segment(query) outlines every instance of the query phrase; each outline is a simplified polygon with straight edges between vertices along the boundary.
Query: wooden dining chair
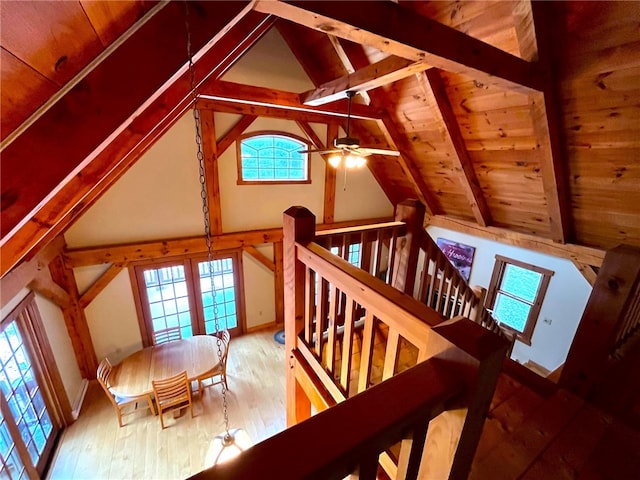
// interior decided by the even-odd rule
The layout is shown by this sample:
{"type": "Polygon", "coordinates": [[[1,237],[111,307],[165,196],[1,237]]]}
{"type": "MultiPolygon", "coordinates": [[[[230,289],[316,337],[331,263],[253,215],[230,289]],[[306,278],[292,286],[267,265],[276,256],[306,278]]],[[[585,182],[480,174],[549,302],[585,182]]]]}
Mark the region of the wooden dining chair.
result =
{"type": "Polygon", "coordinates": [[[217,366],[196,378],[199,397],[202,398],[204,388],[212,386],[217,384],[224,383],[225,389],[228,389],[226,369],[227,371],[227,361],[230,343],[230,335],[228,330],[224,330],[211,334],[215,336],[221,339],[223,343],[222,357],[220,362],[217,366]]]}
{"type": "Polygon", "coordinates": [[[146,401],[148,407],[155,416],[155,410],[153,404],[152,399],[150,394],[141,395],[132,397],[119,397],[112,392],[109,385],[109,378],[112,372],[113,368],[109,360],[105,357],[100,363],[97,370],[97,379],[114,407],[116,411],[119,425],[121,428],[123,424],[122,416],[137,412],[139,402],[146,401]],[[128,408],[133,405],[133,408],[128,408]]]}
{"type": "Polygon", "coordinates": [[[154,345],[157,345],[173,341],[182,339],[182,336],[180,327],[170,327],[165,329],[154,331],[154,345]]]}
{"type": "Polygon", "coordinates": [[[153,380],[152,384],[157,407],[160,418],[162,429],[165,429],[163,414],[168,411],[178,410],[188,407],[191,413],[193,419],[193,408],[190,383],[187,376],[187,372],[184,371],[179,374],[162,380],[153,380]]]}

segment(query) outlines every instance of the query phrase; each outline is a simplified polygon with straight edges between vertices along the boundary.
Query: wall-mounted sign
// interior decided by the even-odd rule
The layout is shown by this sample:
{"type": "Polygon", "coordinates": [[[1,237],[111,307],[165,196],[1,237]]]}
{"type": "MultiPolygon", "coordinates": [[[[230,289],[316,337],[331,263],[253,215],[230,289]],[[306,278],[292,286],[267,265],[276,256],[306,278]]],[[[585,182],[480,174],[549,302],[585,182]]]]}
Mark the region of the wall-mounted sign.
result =
{"type": "Polygon", "coordinates": [[[469,281],[471,269],[475,251],[475,247],[470,246],[442,238],[437,238],[436,242],[438,246],[451,262],[458,270],[466,281],[469,281]]]}

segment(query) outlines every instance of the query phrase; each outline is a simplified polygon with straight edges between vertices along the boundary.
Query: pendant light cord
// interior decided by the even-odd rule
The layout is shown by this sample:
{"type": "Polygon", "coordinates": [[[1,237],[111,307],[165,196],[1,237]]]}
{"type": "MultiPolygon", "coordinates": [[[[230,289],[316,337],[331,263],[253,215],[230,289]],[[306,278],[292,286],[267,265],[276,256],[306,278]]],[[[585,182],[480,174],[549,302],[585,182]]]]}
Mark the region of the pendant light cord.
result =
{"type": "MultiPolygon", "coordinates": [[[[201,187],[202,210],[204,219],[204,229],[207,252],[207,262],[211,287],[212,300],[218,361],[224,372],[225,368],[222,349],[222,341],[218,316],[219,312],[216,297],[216,291],[214,277],[214,264],[210,218],[209,202],[207,192],[205,165],[202,141],[202,126],[198,103],[198,96],[195,78],[195,67],[193,61],[191,38],[191,32],[189,20],[189,1],[185,0],[185,23],[187,38],[187,46],[188,64],[191,94],[193,98],[193,114],[196,134],[197,156],[199,167],[199,179],[201,187]]],[[[232,436],[229,431],[229,424],[226,382],[221,382],[225,434],[224,441],[232,442],[232,436]]]]}

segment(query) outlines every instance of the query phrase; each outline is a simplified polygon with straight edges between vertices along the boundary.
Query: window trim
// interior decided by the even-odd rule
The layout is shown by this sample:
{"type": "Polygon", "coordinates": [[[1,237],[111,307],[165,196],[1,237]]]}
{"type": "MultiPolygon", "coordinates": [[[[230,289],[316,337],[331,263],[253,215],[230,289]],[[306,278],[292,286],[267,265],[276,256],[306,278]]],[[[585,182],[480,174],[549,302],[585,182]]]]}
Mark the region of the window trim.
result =
{"type": "Polygon", "coordinates": [[[494,308],[497,295],[500,291],[499,287],[502,281],[506,267],[509,264],[525,269],[533,271],[542,275],[537,291],[522,333],[506,324],[500,323],[500,327],[506,330],[519,341],[529,346],[531,345],[531,341],[540,312],[551,278],[554,274],[553,271],[517,260],[496,254],[494,268],[490,282],[485,304],[487,308],[492,309],[494,308]]]}
{"type": "Polygon", "coordinates": [[[302,143],[309,149],[313,147],[311,143],[306,139],[300,136],[287,132],[271,130],[262,130],[243,134],[237,138],[236,142],[237,178],[237,185],[272,185],[295,184],[311,184],[311,155],[307,153],[306,179],[302,180],[243,180],[242,167],[241,146],[244,139],[260,136],[277,136],[290,138],[302,143]]]}
{"type": "MultiPolygon", "coordinates": [[[[153,327],[150,322],[151,318],[149,307],[144,290],[144,282],[143,271],[145,267],[159,268],[179,264],[185,266],[185,279],[189,293],[189,307],[192,314],[192,329],[193,335],[205,335],[204,314],[202,304],[197,300],[202,297],[198,280],[197,262],[207,261],[206,254],[200,252],[195,254],[157,258],[131,262],[128,269],[143,347],[153,346],[153,327]]],[[[245,296],[242,256],[242,250],[235,249],[217,251],[213,252],[213,260],[231,257],[234,268],[234,283],[236,290],[236,314],[237,322],[236,333],[231,336],[241,335],[246,329],[246,319],[245,296]]]]}

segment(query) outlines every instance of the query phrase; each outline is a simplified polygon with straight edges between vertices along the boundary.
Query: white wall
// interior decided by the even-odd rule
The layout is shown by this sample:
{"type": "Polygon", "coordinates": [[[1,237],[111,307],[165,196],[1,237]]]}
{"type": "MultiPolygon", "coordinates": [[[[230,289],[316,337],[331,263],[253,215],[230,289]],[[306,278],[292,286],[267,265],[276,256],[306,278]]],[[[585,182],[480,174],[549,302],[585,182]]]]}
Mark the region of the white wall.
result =
{"type": "Polygon", "coordinates": [[[522,363],[531,360],[552,371],[564,363],[576,330],[592,288],[574,265],[568,260],[485,239],[433,226],[427,229],[430,236],[435,240],[440,237],[462,243],[476,248],[469,284],[488,288],[490,282],[496,255],[501,255],[551,270],[554,274],[551,279],[532,338],[531,347],[517,341],[513,350],[512,358],[522,363]]]}

